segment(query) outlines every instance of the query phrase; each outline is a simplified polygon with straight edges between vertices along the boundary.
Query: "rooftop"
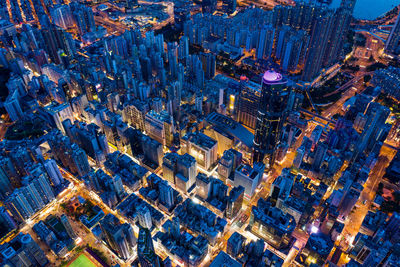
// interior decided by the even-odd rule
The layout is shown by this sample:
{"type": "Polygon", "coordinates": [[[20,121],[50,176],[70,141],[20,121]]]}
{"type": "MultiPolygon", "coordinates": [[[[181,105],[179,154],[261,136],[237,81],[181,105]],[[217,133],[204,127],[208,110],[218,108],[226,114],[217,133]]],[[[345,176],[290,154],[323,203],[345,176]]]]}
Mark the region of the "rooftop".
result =
{"type": "Polygon", "coordinates": [[[324,234],[320,232],[321,233],[315,233],[311,234],[308,241],[306,245],[307,248],[317,252],[322,256],[326,255],[327,257],[333,247],[333,243],[330,238],[330,236],[324,234]]]}
{"type": "Polygon", "coordinates": [[[236,139],[240,141],[248,147],[250,148],[254,145],[253,144],[254,135],[243,126],[239,123],[228,117],[218,113],[214,112],[213,112],[206,117],[206,121],[209,123],[213,125],[213,127],[217,128],[224,133],[228,134],[232,136],[236,139]]]}
{"type": "Polygon", "coordinates": [[[232,258],[226,253],[223,251],[221,251],[209,266],[210,267],[241,267],[242,265],[238,262],[232,258]]]}
{"type": "Polygon", "coordinates": [[[202,133],[198,132],[196,133],[189,133],[182,137],[185,140],[189,141],[194,144],[200,147],[204,148],[211,149],[216,145],[217,141],[213,139],[202,133]]]}

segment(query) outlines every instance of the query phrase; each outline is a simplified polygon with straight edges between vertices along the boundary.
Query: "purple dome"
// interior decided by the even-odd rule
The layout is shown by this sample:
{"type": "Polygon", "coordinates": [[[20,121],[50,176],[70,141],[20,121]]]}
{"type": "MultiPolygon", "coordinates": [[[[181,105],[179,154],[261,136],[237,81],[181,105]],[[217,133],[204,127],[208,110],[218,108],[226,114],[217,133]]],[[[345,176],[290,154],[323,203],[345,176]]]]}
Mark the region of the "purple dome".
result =
{"type": "Polygon", "coordinates": [[[265,72],[263,76],[263,80],[266,82],[277,82],[281,80],[282,80],[282,75],[274,71],[270,70],[269,70],[265,72]]]}

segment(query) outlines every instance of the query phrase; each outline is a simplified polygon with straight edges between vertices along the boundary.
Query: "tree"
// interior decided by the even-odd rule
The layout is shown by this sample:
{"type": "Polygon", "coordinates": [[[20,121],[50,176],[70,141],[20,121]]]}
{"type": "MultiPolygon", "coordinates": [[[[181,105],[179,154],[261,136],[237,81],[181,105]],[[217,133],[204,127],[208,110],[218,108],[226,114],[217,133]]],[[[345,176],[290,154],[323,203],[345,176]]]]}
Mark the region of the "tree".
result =
{"type": "Polygon", "coordinates": [[[382,195],[383,194],[383,190],[384,186],[383,183],[380,182],[378,185],[377,191],[375,192],[379,195],[382,195]]]}
{"type": "Polygon", "coordinates": [[[372,78],[372,76],[371,75],[368,75],[364,76],[363,80],[364,78],[364,83],[368,83],[372,78]]]}

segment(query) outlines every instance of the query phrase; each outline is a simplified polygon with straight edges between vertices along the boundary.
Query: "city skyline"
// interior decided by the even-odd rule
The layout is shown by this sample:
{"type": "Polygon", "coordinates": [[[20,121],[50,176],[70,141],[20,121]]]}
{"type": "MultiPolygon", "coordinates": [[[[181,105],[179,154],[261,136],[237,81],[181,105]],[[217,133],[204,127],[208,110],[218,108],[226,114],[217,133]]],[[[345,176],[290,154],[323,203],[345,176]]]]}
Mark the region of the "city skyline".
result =
{"type": "Polygon", "coordinates": [[[320,1],[274,0],[205,0],[201,1],[179,0],[8,0],[0,2],[0,262],[5,266],[134,266],[138,267],[219,266],[399,266],[400,255],[400,6],[392,6],[391,10],[373,19],[357,18],[361,0],[320,1]]]}

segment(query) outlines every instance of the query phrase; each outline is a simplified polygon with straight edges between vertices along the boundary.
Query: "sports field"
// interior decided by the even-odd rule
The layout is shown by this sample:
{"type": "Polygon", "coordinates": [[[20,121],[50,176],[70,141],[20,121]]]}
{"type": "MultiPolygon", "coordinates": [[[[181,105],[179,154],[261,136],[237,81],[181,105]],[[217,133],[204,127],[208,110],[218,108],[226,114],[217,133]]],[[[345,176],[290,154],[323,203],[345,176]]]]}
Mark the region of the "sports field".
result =
{"type": "Polygon", "coordinates": [[[77,257],[74,261],[69,264],[68,267],[97,267],[83,252],[81,255],[77,257]]]}

